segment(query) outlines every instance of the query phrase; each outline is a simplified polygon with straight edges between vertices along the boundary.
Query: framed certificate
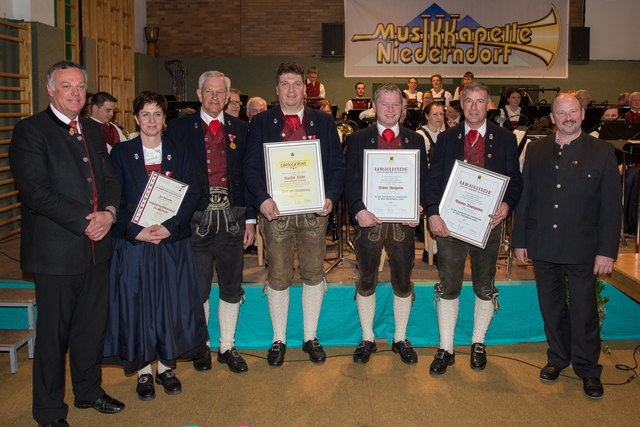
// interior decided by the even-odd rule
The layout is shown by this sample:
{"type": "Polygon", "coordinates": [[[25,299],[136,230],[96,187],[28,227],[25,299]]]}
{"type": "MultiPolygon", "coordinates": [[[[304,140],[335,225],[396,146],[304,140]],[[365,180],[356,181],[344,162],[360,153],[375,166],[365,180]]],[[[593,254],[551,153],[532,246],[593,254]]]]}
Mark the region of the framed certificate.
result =
{"type": "Polygon", "coordinates": [[[154,171],[150,175],[147,184],[132,218],[130,222],[145,227],[161,224],[168,219],[176,215],[187,191],[189,185],[154,171]]]}
{"type": "Polygon", "coordinates": [[[281,215],[285,215],[320,212],[324,210],[325,196],[321,152],[319,139],[300,141],[264,143],[264,150],[267,190],[277,205],[281,215]]]}
{"type": "Polygon", "coordinates": [[[420,152],[416,149],[386,150],[375,149],[369,150],[365,149],[363,161],[363,201],[367,210],[373,213],[383,222],[419,222],[419,186],[420,174],[419,170],[420,152]]]}
{"type": "Polygon", "coordinates": [[[489,223],[493,220],[488,216],[494,213],[501,203],[510,178],[506,176],[457,160],[453,168],[439,206],[440,214],[450,232],[451,236],[480,248],[485,248],[491,229],[489,223]]]}

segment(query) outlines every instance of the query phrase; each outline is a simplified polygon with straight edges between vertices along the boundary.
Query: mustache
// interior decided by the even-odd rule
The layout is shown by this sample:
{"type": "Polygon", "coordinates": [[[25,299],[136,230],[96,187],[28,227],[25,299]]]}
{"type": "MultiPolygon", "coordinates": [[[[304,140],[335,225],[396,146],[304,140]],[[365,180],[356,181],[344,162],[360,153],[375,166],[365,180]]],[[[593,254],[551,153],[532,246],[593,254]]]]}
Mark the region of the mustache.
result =
{"type": "Polygon", "coordinates": [[[576,120],[572,120],[568,119],[570,120],[566,120],[562,122],[563,125],[570,124],[576,124],[577,122],[576,120]]]}

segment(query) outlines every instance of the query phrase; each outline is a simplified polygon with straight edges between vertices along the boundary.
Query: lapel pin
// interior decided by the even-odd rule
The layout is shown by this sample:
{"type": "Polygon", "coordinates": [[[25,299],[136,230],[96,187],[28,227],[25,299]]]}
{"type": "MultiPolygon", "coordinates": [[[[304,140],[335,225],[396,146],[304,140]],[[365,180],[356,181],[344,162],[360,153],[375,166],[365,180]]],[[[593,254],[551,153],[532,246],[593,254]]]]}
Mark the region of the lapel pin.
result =
{"type": "Polygon", "coordinates": [[[167,156],[167,160],[170,160],[168,161],[172,160],[172,158],[171,154],[168,154],[167,156]]]}
{"type": "Polygon", "coordinates": [[[134,153],[134,159],[137,160],[139,159],[139,155],[138,153],[134,153]]]}

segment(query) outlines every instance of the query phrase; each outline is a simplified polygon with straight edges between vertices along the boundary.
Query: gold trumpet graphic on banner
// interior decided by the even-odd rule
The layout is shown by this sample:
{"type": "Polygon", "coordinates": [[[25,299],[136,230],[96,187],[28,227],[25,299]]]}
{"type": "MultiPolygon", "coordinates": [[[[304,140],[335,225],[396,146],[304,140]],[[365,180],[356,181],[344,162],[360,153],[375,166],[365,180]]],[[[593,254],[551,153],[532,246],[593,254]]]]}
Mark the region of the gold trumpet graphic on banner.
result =
{"type": "Polygon", "coordinates": [[[510,46],[512,49],[526,52],[538,57],[546,64],[548,68],[552,66],[558,53],[561,41],[561,26],[557,9],[553,4],[552,8],[548,15],[536,21],[520,25],[521,28],[529,28],[532,34],[528,37],[532,40],[530,44],[515,44],[510,46]]]}

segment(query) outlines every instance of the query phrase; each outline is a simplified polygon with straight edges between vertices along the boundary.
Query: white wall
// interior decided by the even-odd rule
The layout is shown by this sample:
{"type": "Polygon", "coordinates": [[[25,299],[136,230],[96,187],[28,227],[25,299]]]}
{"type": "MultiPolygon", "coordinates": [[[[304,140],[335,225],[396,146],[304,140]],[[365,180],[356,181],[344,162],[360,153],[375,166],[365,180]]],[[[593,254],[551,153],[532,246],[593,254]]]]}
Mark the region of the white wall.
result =
{"type": "Polygon", "coordinates": [[[636,0],[585,0],[585,26],[590,27],[590,60],[640,60],[640,30],[638,24],[638,17],[640,17],[640,1],[636,0]]]}
{"type": "Polygon", "coordinates": [[[55,22],[54,15],[54,2],[51,0],[0,0],[0,18],[21,20],[44,23],[53,27],[55,22]]]}
{"type": "Polygon", "coordinates": [[[134,49],[136,53],[146,53],[146,40],[144,30],[145,25],[146,27],[146,6],[147,0],[134,0],[134,31],[135,45],[134,49]]]}

